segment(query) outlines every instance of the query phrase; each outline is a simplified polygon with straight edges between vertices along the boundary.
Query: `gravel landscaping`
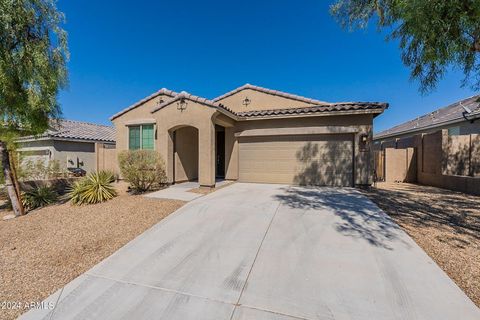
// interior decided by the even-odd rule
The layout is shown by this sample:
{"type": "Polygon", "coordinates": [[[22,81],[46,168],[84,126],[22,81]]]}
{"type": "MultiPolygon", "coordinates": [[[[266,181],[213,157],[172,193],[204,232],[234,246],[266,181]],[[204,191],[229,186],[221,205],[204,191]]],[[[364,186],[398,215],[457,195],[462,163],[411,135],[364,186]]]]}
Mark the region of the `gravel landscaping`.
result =
{"type": "MultiPolygon", "coordinates": [[[[25,216],[7,221],[0,221],[0,301],[21,302],[39,302],[105,258],[150,227],[182,206],[185,202],[176,200],[163,200],[131,195],[121,192],[119,197],[101,204],[77,207],[72,206],[68,203],[51,206],[35,210],[25,216]]],[[[26,310],[21,309],[11,310],[1,309],[0,319],[14,319],[26,310]]],[[[1,211],[0,218],[8,212],[1,211]]]]}
{"type": "Polygon", "coordinates": [[[480,307],[480,197],[432,187],[409,184],[379,183],[376,188],[362,190],[365,194],[396,221],[458,285],[476,305],[480,307]]]}

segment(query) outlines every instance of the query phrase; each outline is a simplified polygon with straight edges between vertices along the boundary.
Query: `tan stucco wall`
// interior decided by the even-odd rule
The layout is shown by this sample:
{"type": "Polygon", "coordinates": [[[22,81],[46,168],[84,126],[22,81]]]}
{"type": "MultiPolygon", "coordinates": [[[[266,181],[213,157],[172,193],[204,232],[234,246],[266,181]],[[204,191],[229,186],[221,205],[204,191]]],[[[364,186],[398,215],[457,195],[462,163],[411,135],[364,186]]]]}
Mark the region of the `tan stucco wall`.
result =
{"type": "Polygon", "coordinates": [[[198,130],[193,127],[183,127],[176,130],[175,159],[175,182],[184,181],[189,181],[198,179],[198,163],[199,159],[198,146],[198,130]]]}
{"type": "MultiPolygon", "coordinates": [[[[175,168],[175,181],[192,175],[192,169],[188,174],[185,166],[181,164],[178,155],[173,156],[173,131],[188,126],[198,129],[198,178],[201,185],[212,187],[215,183],[215,123],[225,127],[225,171],[226,179],[238,180],[239,156],[238,135],[245,134],[251,135],[266,134],[267,130],[269,135],[288,134],[288,130],[294,130],[294,134],[320,134],[348,133],[354,135],[354,164],[355,184],[368,184],[372,183],[373,158],[369,146],[364,150],[359,147],[361,135],[368,135],[371,140],[373,116],[368,114],[360,115],[328,116],[311,116],[295,118],[235,121],[220,113],[217,109],[200,103],[187,100],[187,108],[183,112],[179,111],[173,103],[154,113],[150,112],[156,104],[155,99],[113,120],[117,131],[117,151],[128,150],[128,124],[136,121],[140,124],[142,119],[155,122],[156,128],[156,135],[155,148],[164,159],[169,182],[173,182],[175,168]]],[[[229,101],[240,108],[245,108],[241,103],[246,94],[253,101],[249,108],[265,109],[308,105],[303,102],[249,90],[244,90],[221,101],[227,106],[236,110],[225,102],[229,101]]],[[[192,137],[187,135],[181,144],[193,154],[197,152],[194,144],[189,145],[187,140],[191,141],[192,137]]],[[[192,167],[191,162],[187,167],[192,167]]]]}
{"type": "Polygon", "coordinates": [[[128,150],[128,128],[125,124],[133,122],[138,122],[138,124],[141,124],[147,120],[152,120],[154,118],[151,112],[157,105],[160,100],[167,101],[173,99],[169,96],[165,95],[160,95],[155,98],[146,102],[140,106],[139,106],[116,118],[112,121],[116,129],[116,140],[117,150],[128,150]]]}
{"type": "Polygon", "coordinates": [[[64,168],[71,167],[79,167],[87,172],[91,172],[96,170],[97,162],[96,164],[95,144],[93,143],[74,142],[68,141],[54,141],[54,150],[52,159],[59,161],[60,165],[64,168]],[[67,165],[67,159],[73,160],[73,164],[67,165]]]}
{"type": "Polygon", "coordinates": [[[166,162],[167,175],[170,182],[172,182],[173,176],[173,131],[186,126],[190,126],[198,129],[198,152],[199,156],[198,165],[198,178],[201,185],[207,186],[211,186],[215,185],[215,127],[212,119],[216,113],[216,109],[192,101],[188,101],[187,108],[183,112],[179,111],[174,103],[152,114],[156,122],[157,133],[156,148],[166,162]]]}
{"type": "Polygon", "coordinates": [[[253,110],[280,109],[299,107],[311,106],[312,104],[297,100],[270,94],[250,89],[245,89],[232,95],[218,101],[218,102],[223,104],[227,107],[236,112],[241,112],[253,110]],[[247,96],[251,103],[247,106],[243,105],[242,102],[247,96]]]}

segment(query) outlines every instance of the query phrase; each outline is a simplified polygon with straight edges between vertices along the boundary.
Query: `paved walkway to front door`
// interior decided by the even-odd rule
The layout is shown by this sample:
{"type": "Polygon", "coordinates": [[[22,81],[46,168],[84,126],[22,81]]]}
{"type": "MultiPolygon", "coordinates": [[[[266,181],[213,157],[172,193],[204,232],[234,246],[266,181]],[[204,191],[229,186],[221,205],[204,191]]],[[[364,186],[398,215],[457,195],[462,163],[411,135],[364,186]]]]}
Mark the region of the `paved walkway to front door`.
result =
{"type": "Polygon", "coordinates": [[[54,310],[38,310],[27,313],[24,319],[146,319],[185,320],[193,319],[236,320],[353,319],[357,320],[416,319],[438,319],[467,320],[480,319],[480,311],[439,267],[404,232],[370,201],[353,189],[317,188],[305,188],[274,185],[237,183],[192,201],[144,233],[96,266],[47,299],[57,305],[54,310]]]}
{"type": "MultiPolygon", "coordinates": [[[[182,183],[178,183],[170,186],[164,189],[147,194],[146,197],[162,199],[170,199],[186,201],[191,201],[198,198],[203,196],[203,194],[192,192],[189,191],[200,187],[200,184],[197,182],[184,182],[182,183]]],[[[216,188],[220,187],[231,182],[224,180],[216,180],[216,188]]]]}

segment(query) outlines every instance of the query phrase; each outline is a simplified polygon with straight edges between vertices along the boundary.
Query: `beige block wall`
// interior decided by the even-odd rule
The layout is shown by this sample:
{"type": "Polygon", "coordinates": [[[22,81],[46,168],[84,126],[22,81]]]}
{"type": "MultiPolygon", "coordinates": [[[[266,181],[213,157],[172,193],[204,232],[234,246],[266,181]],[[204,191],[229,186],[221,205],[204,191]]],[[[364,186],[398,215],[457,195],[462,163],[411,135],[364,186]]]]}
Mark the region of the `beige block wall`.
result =
{"type": "Polygon", "coordinates": [[[447,136],[447,142],[445,145],[444,155],[446,163],[445,166],[444,174],[453,175],[462,175],[466,176],[470,174],[470,135],[460,135],[458,136],[447,136]]]}
{"type": "Polygon", "coordinates": [[[278,109],[282,109],[296,107],[300,107],[311,106],[312,104],[297,100],[274,95],[250,89],[245,89],[223,99],[218,101],[218,102],[223,104],[227,107],[236,112],[241,112],[255,110],[278,109]],[[251,103],[247,106],[243,105],[242,102],[247,96],[251,103]]]}
{"type": "Polygon", "coordinates": [[[114,144],[95,143],[95,146],[97,162],[97,171],[104,170],[113,172],[119,175],[120,171],[118,165],[116,148],[114,144]]]}
{"type": "Polygon", "coordinates": [[[385,148],[385,182],[416,182],[416,156],[414,148],[397,149],[389,148],[385,148]]]}
{"type": "MultiPolygon", "coordinates": [[[[428,134],[420,134],[413,136],[412,143],[416,150],[417,168],[417,182],[424,185],[428,185],[472,194],[480,195],[480,176],[465,176],[450,174],[453,169],[451,161],[452,154],[457,147],[451,147],[450,145],[453,141],[464,140],[464,138],[457,138],[451,139],[448,134],[448,130],[444,130],[428,134]]],[[[480,140],[479,135],[472,135],[472,168],[476,168],[477,161],[480,157],[479,152],[474,150],[480,150],[480,140]]]]}
{"type": "Polygon", "coordinates": [[[420,172],[432,174],[442,174],[442,167],[443,163],[442,158],[443,158],[442,149],[442,133],[443,132],[439,131],[434,133],[429,134],[425,134],[421,143],[423,148],[422,157],[420,160],[420,166],[421,164],[420,172]]]}

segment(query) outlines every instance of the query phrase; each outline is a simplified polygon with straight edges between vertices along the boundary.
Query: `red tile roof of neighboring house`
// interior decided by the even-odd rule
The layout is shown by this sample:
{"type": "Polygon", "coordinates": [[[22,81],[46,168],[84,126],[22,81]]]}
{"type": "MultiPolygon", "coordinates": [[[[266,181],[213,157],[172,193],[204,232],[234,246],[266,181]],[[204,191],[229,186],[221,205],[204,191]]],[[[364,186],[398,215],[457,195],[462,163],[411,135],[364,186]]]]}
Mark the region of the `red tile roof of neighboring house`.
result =
{"type": "Polygon", "coordinates": [[[115,127],[97,124],[79,121],[61,119],[57,121],[52,121],[50,128],[43,134],[36,137],[32,136],[25,136],[18,139],[18,141],[40,138],[56,138],[78,140],[98,141],[105,142],[115,142],[115,127]]]}

